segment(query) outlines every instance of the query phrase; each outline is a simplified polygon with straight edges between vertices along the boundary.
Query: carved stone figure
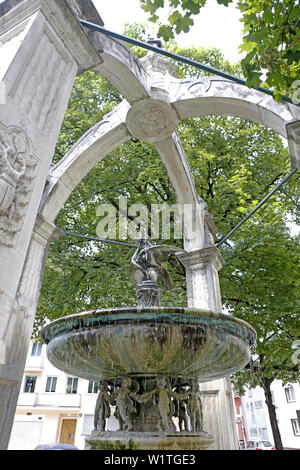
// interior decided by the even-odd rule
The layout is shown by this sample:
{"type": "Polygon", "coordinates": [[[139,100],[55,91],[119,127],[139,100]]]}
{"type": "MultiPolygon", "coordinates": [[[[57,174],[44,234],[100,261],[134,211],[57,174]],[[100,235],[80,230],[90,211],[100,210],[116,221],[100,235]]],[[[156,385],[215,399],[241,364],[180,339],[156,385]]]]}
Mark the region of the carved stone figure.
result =
{"type": "Polygon", "coordinates": [[[108,392],[108,387],[107,382],[103,381],[104,382],[99,382],[99,390],[96,403],[94,415],[94,430],[105,431],[105,427],[106,421],[110,416],[110,400],[111,398],[108,392]]]}
{"type": "Polygon", "coordinates": [[[189,416],[191,424],[191,431],[203,431],[203,417],[202,404],[197,382],[191,382],[191,389],[189,393],[189,399],[187,403],[187,412],[189,416]]]}
{"type": "Polygon", "coordinates": [[[178,386],[174,389],[173,394],[178,398],[174,398],[174,417],[178,417],[178,422],[179,430],[182,431],[184,430],[187,431],[189,430],[189,421],[186,408],[187,404],[187,400],[186,391],[183,387],[179,386],[178,386]]]}
{"type": "Polygon", "coordinates": [[[161,377],[157,379],[157,388],[152,392],[157,393],[158,401],[157,405],[160,414],[161,422],[161,430],[166,431],[172,431],[176,430],[175,426],[172,420],[172,408],[171,401],[172,391],[169,380],[165,377],[161,377]]]}
{"type": "Polygon", "coordinates": [[[122,430],[131,431],[133,428],[132,419],[132,415],[137,412],[133,400],[136,400],[139,386],[137,381],[133,381],[128,377],[123,377],[121,387],[113,394],[112,399],[115,400],[116,408],[116,412],[115,414],[120,423],[120,429],[122,430]],[[134,382],[135,387],[134,391],[130,390],[134,382]]]}
{"type": "Polygon", "coordinates": [[[37,162],[32,154],[30,141],[23,131],[15,127],[6,128],[0,124],[0,244],[10,247],[13,246],[14,236],[21,228],[32,188],[31,181],[35,177],[37,162]]]}

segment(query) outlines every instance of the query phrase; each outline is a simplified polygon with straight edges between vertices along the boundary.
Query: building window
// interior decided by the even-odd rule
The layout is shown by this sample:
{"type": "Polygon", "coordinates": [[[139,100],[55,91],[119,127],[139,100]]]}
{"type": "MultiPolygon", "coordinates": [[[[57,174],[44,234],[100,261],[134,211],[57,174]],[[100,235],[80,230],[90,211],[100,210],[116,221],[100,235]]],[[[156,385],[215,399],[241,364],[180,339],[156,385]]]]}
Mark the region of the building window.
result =
{"type": "Polygon", "coordinates": [[[261,438],[264,440],[269,440],[268,435],[267,428],[261,428],[261,438]]]}
{"type": "Polygon", "coordinates": [[[98,393],[99,389],[99,387],[98,382],[90,381],[88,383],[88,393],[98,393]]]}
{"type": "Polygon", "coordinates": [[[253,403],[250,403],[251,415],[252,423],[255,424],[256,424],[256,418],[254,410],[254,406],[253,403]]]}
{"type": "Polygon", "coordinates": [[[78,378],[73,377],[69,377],[67,378],[67,382],[66,393],[69,394],[75,394],[77,393],[78,383],[78,378]]]}
{"type": "Polygon", "coordinates": [[[250,435],[254,436],[258,436],[258,432],[257,428],[250,428],[250,435]]]}
{"type": "Polygon", "coordinates": [[[34,393],[36,384],[37,376],[25,376],[24,391],[24,393],[34,393]]]}
{"type": "Polygon", "coordinates": [[[32,344],[31,356],[41,356],[42,348],[43,347],[42,343],[36,343],[36,342],[32,344]]]}
{"type": "Polygon", "coordinates": [[[83,418],[83,426],[81,435],[90,435],[92,432],[94,428],[94,415],[85,414],[83,418]]]}
{"type": "Polygon", "coordinates": [[[254,405],[256,409],[262,408],[263,406],[262,400],[258,400],[254,402],[254,405]]]}
{"type": "Polygon", "coordinates": [[[291,386],[284,388],[287,402],[294,402],[295,400],[295,395],[294,388],[291,386]]]}
{"type": "Polygon", "coordinates": [[[294,435],[296,436],[300,436],[300,428],[299,424],[298,419],[292,419],[291,421],[294,435]]]}
{"type": "Polygon", "coordinates": [[[46,383],[45,392],[54,393],[56,390],[57,381],[57,377],[48,376],[47,379],[46,383]]]}

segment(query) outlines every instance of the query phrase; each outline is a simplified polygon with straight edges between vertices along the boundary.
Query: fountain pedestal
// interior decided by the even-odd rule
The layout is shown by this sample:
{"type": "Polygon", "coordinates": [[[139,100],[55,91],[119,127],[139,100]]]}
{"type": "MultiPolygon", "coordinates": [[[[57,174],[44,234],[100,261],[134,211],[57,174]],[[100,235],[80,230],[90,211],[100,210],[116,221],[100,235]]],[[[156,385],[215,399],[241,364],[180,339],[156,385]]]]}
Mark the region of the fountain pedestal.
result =
{"type": "Polygon", "coordinates": [[[86,438],[86,448],[93,450],[110,449],[167,450],[207,449],[215,439],[202,429],[203,418],[201,401],[196,383],[180,385],[180,381],[161,376],[157,378],[124,378],[115,392],[115,385],[110,386],[111,394],[107,393],[109,386],[106,381],[101,383],[95,414],[95,428],[91,436],[86,438]],[[116,407],[114,415],[119,420],[120,428],[117,432],[105,432],[104,408],[110,403],[114,403],[116,407]],[[172,418],[172,416],[178,421],[179,433],[172,418]]]}

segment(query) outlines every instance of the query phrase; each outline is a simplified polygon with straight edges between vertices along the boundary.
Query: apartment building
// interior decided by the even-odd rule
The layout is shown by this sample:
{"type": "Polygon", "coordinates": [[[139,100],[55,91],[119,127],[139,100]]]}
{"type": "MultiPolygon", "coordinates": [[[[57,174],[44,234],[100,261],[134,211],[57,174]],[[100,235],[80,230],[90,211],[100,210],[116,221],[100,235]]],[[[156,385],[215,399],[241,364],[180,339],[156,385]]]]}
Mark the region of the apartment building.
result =
{"type": "MultiPolygon", "coordinates": [[[[247,389],[245,394],[241,397],[235,396],[236,414],[236,422],[240,440],[251,441],[267,440],[274,444],[267,406],[266,407],[264,391],[260,386],[253,389],[247,389]]],[[[289,449],[300,449],[300,385],[300,380],[296,383],[284,385],[281,381],[277,380],[272,383],[271,387],[273,403],[275,404],[278,424],[284,448],[289,449]]]]}
{"type": "MultiPolygon", "coordinates": [[[[79,449],[84,449],[85,436],[90,434],[93,428],[93,415],[96,402],[98,387],[97,383],[67,375],[53,366],[46,357],[46,346],[35,342],[30,343],[23,380],[20,391],[16,413],[8,450],[33,450],[37,445],[58,443],[73,444],[79,449]]],[[[112,416],[109,421],[109,429],[115,429],[118,425],[117,420],[112,416]]]]}

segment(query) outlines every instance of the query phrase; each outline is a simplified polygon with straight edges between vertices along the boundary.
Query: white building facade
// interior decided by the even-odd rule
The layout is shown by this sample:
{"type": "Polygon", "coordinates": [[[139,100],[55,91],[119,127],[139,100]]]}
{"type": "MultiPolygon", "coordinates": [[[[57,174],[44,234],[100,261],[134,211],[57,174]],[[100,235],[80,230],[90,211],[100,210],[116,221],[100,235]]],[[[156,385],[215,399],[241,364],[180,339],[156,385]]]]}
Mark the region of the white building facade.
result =
{"type": "MultiPolygon", "coordinates": [[[[27,359],[11,436],[8,450],[34,450],[38,445],[62,443],[75,445],[79,449],[84,449],[86,435],[90,434],[93,428],[93,417],[97,394],[97,384],[80,378],[68,376],[51,365],[46,356],[46,346],[39,343],[31,342],[28,353],[27,359]]],[[[114,427],[113,416],[110,428],[114,427]]]]}
{"type": "MultiPolygon", "coordinates": [[[[284,449],[300,449],[300,428],[298,419],[300,418],[300,380],[295,383],[284,385],[279,380],[275,380],[271,386],[273,404],[275,404],[278,423],[284,449]]],[[[264,391],[260,386],[253,389],[247,389],[245,395],[241,397],[247,441],[269,440],[273,445],[274,442],[268,411],[265,401],[264,391]]]]}

